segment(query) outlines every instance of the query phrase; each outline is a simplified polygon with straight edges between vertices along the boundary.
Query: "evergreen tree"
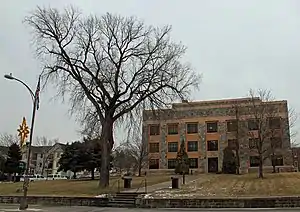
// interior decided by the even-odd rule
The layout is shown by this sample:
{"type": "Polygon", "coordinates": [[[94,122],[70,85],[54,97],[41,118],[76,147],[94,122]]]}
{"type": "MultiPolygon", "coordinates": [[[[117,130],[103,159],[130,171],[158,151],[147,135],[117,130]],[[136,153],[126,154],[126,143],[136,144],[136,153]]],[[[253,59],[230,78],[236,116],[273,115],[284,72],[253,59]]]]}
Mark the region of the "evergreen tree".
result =
{"type": "Polygon", "coordinates": [[[20,166],[21,158],[22,160],[22,155],[21,150],[18,144],[14,143],[9,147],[8,152],[8,156],[5,163],[5,172],[7,173],[16,175],[16,173],[21,174],[22,170],[20,166]]]}
{"type": "Polygon", "coordinates": [[[223,165],[222,172],[225,174],[235,174],[236,172],[236,158],[234,152],[231,148],[227,146],[223,151],[223,165]]]}
{"type": "Polygon", "coordinates": [[[175,169],[175,173],[178,174],[189,174],[189,160],[188,155],[185,148],[185,142],[183,137],[182,136],[181,141],[180,148],[177,154],[176,160],[177,162],[175,169]]]}

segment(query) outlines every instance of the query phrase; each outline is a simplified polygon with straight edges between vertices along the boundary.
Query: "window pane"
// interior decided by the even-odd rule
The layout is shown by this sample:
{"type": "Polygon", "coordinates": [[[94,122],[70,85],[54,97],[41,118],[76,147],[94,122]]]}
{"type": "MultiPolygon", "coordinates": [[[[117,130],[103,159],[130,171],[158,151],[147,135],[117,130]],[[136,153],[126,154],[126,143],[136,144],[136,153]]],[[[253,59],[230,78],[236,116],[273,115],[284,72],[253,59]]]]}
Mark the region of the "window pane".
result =
{"type": "Polygon", "coordinates": [[[229,120],[231,121],[227,121],[227,131],[229,132],[233,132],[237,131],[237,120],[229,120]]]}
{"type": "Polygon", "coordinates": [[[152,159],[150,160],[149,161],[149,169],[159,169],[159,159],[152,159]]]}
{"type": "Polygon", "coordinates": [[[198,168],[198,158],[189,158],[189,168],[198,168]]]}
{"type": "Polygon", "coordinates": [[[149,152],[151,153],[155,153],[159,152],[159,143],[150,143],[150,148],[149,152]]]}
{"type": "Polygon", "coordinates": [[[218,151],[218,141],[216,140],[209,140],[211,141],[207,141],[207,151],[218,151]]]}
{"type": "Polygon", "coordinates": [[[177,164],[177,160],[175,159],[168,159],[168,169],[175,169],[175,168],[177,164]]]}
{"type": "Polygon", "coordinates": [[[218,132],[218,122],[208,122],[207,124],[206,122],[207,132],[207,133],[211,133],[218,132]]]}
{"type": "Polygon", "coordinates": [[[258,122],[256,120],[250,119],[252,120],[248,120],[248,130],[252,131],[253,130],[258,130],[258,122]]]}
{"type": "Polygon", "coordinates": [[[168,152],[178,152],[178,142],[169,142],[168,145],[168,152]]]}
{"type": "Polygon", "coordinates": [[[249,138],[249,149],[257,149],[257,147],[259,140],[258,138],[249,138]]]}
{"type": "Polygon", "coordinates": [[[250,156],[250,167],[258,167],[259,165],[259,157],[257,156],[250,156]]]}
{"type": "Polygon", "coordinates": [[[198,151],[198,142],[196,141],[188,141],[188,152],[193,152],[198,151]]]}
{"type": "Polygon", "coordinates": [[[269,120],[269,128],[272,129],[280,129],[281,125],[281,121],[280,118],[275,117],[269,118],[268,122],[269,120]]]}
{"type": "Polygon", "coordinates": [[[169,135],[173,135],[178,134],[178,124],[168,124],[168,133],[169,135]]]}
{"type": "Polygon", "coordinates": [[[160,126],[158,125],[150,125],[149,130],[150,131],[149,134],[152,135],[159,135],[160,133],[160,126]]]}
{"type": "Polygon", "coordinates": [[[187,134],[188,134],[198,133],[198,123],[188,123],[186,124],[187,130],[187,134]]]}

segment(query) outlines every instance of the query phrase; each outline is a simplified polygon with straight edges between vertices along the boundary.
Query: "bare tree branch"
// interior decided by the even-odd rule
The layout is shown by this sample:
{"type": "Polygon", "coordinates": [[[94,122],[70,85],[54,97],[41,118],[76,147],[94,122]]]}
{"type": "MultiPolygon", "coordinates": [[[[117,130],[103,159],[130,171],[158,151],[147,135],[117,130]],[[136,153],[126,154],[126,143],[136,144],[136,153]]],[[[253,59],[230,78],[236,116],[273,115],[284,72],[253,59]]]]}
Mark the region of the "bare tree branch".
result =
{"type": "Polygon", "coordinates": [[[14,134],[3,133],[1,134],[0,135],[0,146],[4,146],[8,147],[14,143],[19,144],[20,140],[19,142],[19,138],[17,134],[13,135],[14,134]]]}
{"type": "Polygon", "coordinates": [[[85,129],[86,133],[96,131],[101,132],[102,156],[101,177],[100,181],[102,186],[108,186],[109,156],[113,146],[113,129],[118,123],[122,123],[139,111],[146,109],[161,108],[178,99],[187,99],[192,88],[198,88],[200,77],[193,71],[188,63],[183,63],[182,60],[187,48],[180,43],[173,42],[170,38],[171,26],[160,27],[146,26],[143,22],[134,17],[123,17],[107,13],[101,17],[91,16],[85,17],[72,7],[68,8],[63,12],[53,8],[43,8],[39,7],[24,19],[32,29],[38,57],[44,62],[44,80],[53,84],[57,87],[58,95],[63,96],[69,95],[69,101],[71,105],[71,114],[76,114],[85,129]]]}
{"type": "Polygon", "coordinates": [[[58,143],[59,139],[55,138],[57,139],[48,139],[47,137],[43,136],[41,137],[36,137],[36,138],[33,144],[36,146],[52,146],[57,143],[58,143]]]}

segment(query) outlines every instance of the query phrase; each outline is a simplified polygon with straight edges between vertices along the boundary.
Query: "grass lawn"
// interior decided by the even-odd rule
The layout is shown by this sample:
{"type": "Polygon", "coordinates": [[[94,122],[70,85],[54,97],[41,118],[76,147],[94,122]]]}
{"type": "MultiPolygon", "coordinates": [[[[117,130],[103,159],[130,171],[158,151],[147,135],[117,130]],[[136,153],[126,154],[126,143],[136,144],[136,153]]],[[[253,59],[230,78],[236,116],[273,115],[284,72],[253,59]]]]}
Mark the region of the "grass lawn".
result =
{"type": "Polygon", "coordinates": [[[300,173],[278,173],[274,174],[265,174],[265,179],[258,179],[257,174],[239,175],[219,175],[215,174],[202,176],[197,180],[186,185],[181,187],[180,189],[163,189],[152,193],[151,196],[156,197],[173,198],[188,197],[192,198],[199,197],[240,197],[263,196],[295,196],[300,194],[300,173]]]}
{"type": "MultiPolygon", "coordinates": [[[[45,195],[76,196],[95,196],[99,194],[105,193],[116,192],[118,189],[118,181],[119,179],[121,189],[123,186],[123,179],[114,177],[110,181],[110,187],[104,190],[98,188],[98,180],[62,180],[31,182],[28,191],[28,195],[45,195]]],[[[17,190],[22,188],[23,182],[19,182],[17,183],[0,183],[0,195],[22,195],[22,192],[17,192],[17,190]]],[[[166,175],[148,175],[147,178],[147,184],[148,186],[170,180],[170,176],[166,175]]],[[[142,188],[144,185],[144,177],[133,177],[132,182],[132,188],[142,188]]]]}

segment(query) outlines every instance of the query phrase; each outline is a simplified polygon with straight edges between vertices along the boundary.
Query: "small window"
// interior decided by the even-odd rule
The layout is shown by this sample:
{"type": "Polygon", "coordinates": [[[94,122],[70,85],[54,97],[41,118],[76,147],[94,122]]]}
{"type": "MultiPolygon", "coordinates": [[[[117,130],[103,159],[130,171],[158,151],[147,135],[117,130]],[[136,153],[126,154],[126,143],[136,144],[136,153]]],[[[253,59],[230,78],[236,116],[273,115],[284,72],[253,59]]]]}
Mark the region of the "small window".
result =
{"type": "Polygon", "coordinates": [[[280,129],[281,125],[281,121],[280,118],[275,118],[275,117],[273,118],[269,118],[268,121],[269,123],[268,124],[270,129],[280,129]]]}
{"type": "Polygon", "coordinates": [[[259,156],[250,156],[250,167],[258,167],[259,165],[259,156]]]}
{"type": "Polygon", "coordinates": [[[168,135],[177,135],[178,133],[178,124],[168,124],[168,135]]]}
{"type": "Polygon", "coordinates": [[[280,137],[273,137],[270,139],[271,143],[271,147],[274,148],[282,148],[282,138],[280,137]]]}
{"type": "Polygon", "coordinates": [[[159,159],[150,159],[149,162],[149,169],[159,169],[159,159]]]}
{"type": "Polygon", "coordinates": [[[274,162],[273,160],[274,166],[283,166],[283,159],[282,155],[275,155],[274,162]]]}
{"type": "Polygon", "coordinates": [[[188,152],[194,152],[198,151],[198,142],[196,141],[188,141],[188,152]]]}
{"type": "Polygon", "coordinates": [[[258,130],[258,121],[254,119],[250,119],[252,120],[248,120],[248,129],[249,131],[258,130]]]}
{"type": "Polygon", "coordinates": [[[178,142],[168,142],[168,152],[178,152],[178,142]]]}
{"type": "Polygon", "coordinates": [[[159,151],[159,143],[150,143],[150,148],[149,152],[152,153],[158,153],[159,151]]]}
{"type": "Polygon", "coordinates": [[[40,154],[40,158],[43,158],[43,154],[40,154]]]}
{"type": "Polygon", "coordinates": [[[207,132],[208,133],[213,133],[218,132],[218,122],[208,122],[207,124],[206,122],[207,132]]]}
{"type": "Polygon", "coordinates": [[[198,158],[189,158],[189,168],[198,168],[198,158]]]}
{"type": "Polygon", "coordinates": [[[218,141],[216,140],[209,140],[211,141],[207,141],[207,151],[218,151],[218,141]]]}
{"type": "Polygon", "coordinates": [[[168,169],[175,169],[175,168],[177,164],[177,160],[175,159],[168,159],[168,169]]]}
{"type": "Polygon", "coordinates": [[[237,126],[238,128],[237,124],[237,120],[229,120],[231,121],[227,121],[227,132],[236,132],[237,130],[237,126]]]}
{"type": "Polygon", "coordinates": [[[198,123],[188,123],[186,124],[187,128],[187,134],[191,134],[198,133],[198,123]]]}
{"type": "Polygon", "coordinates": [[[233,150],[237,149],[237,139],[228,139],[228,147],[233,150]]]}
{"type": "Polygon", "coordinates": [[[151,136],[154,135],[159,135],[160,133],[160,126],[158,125],[150,125],[149,130],[151,132],[149,132],[151,136]]]}
{"type": "Polygon", "coordinates": [[[257,149],[257,146],[259,142],[259,139],[257,138],[249,138],[249,149],[257,149]]]}

